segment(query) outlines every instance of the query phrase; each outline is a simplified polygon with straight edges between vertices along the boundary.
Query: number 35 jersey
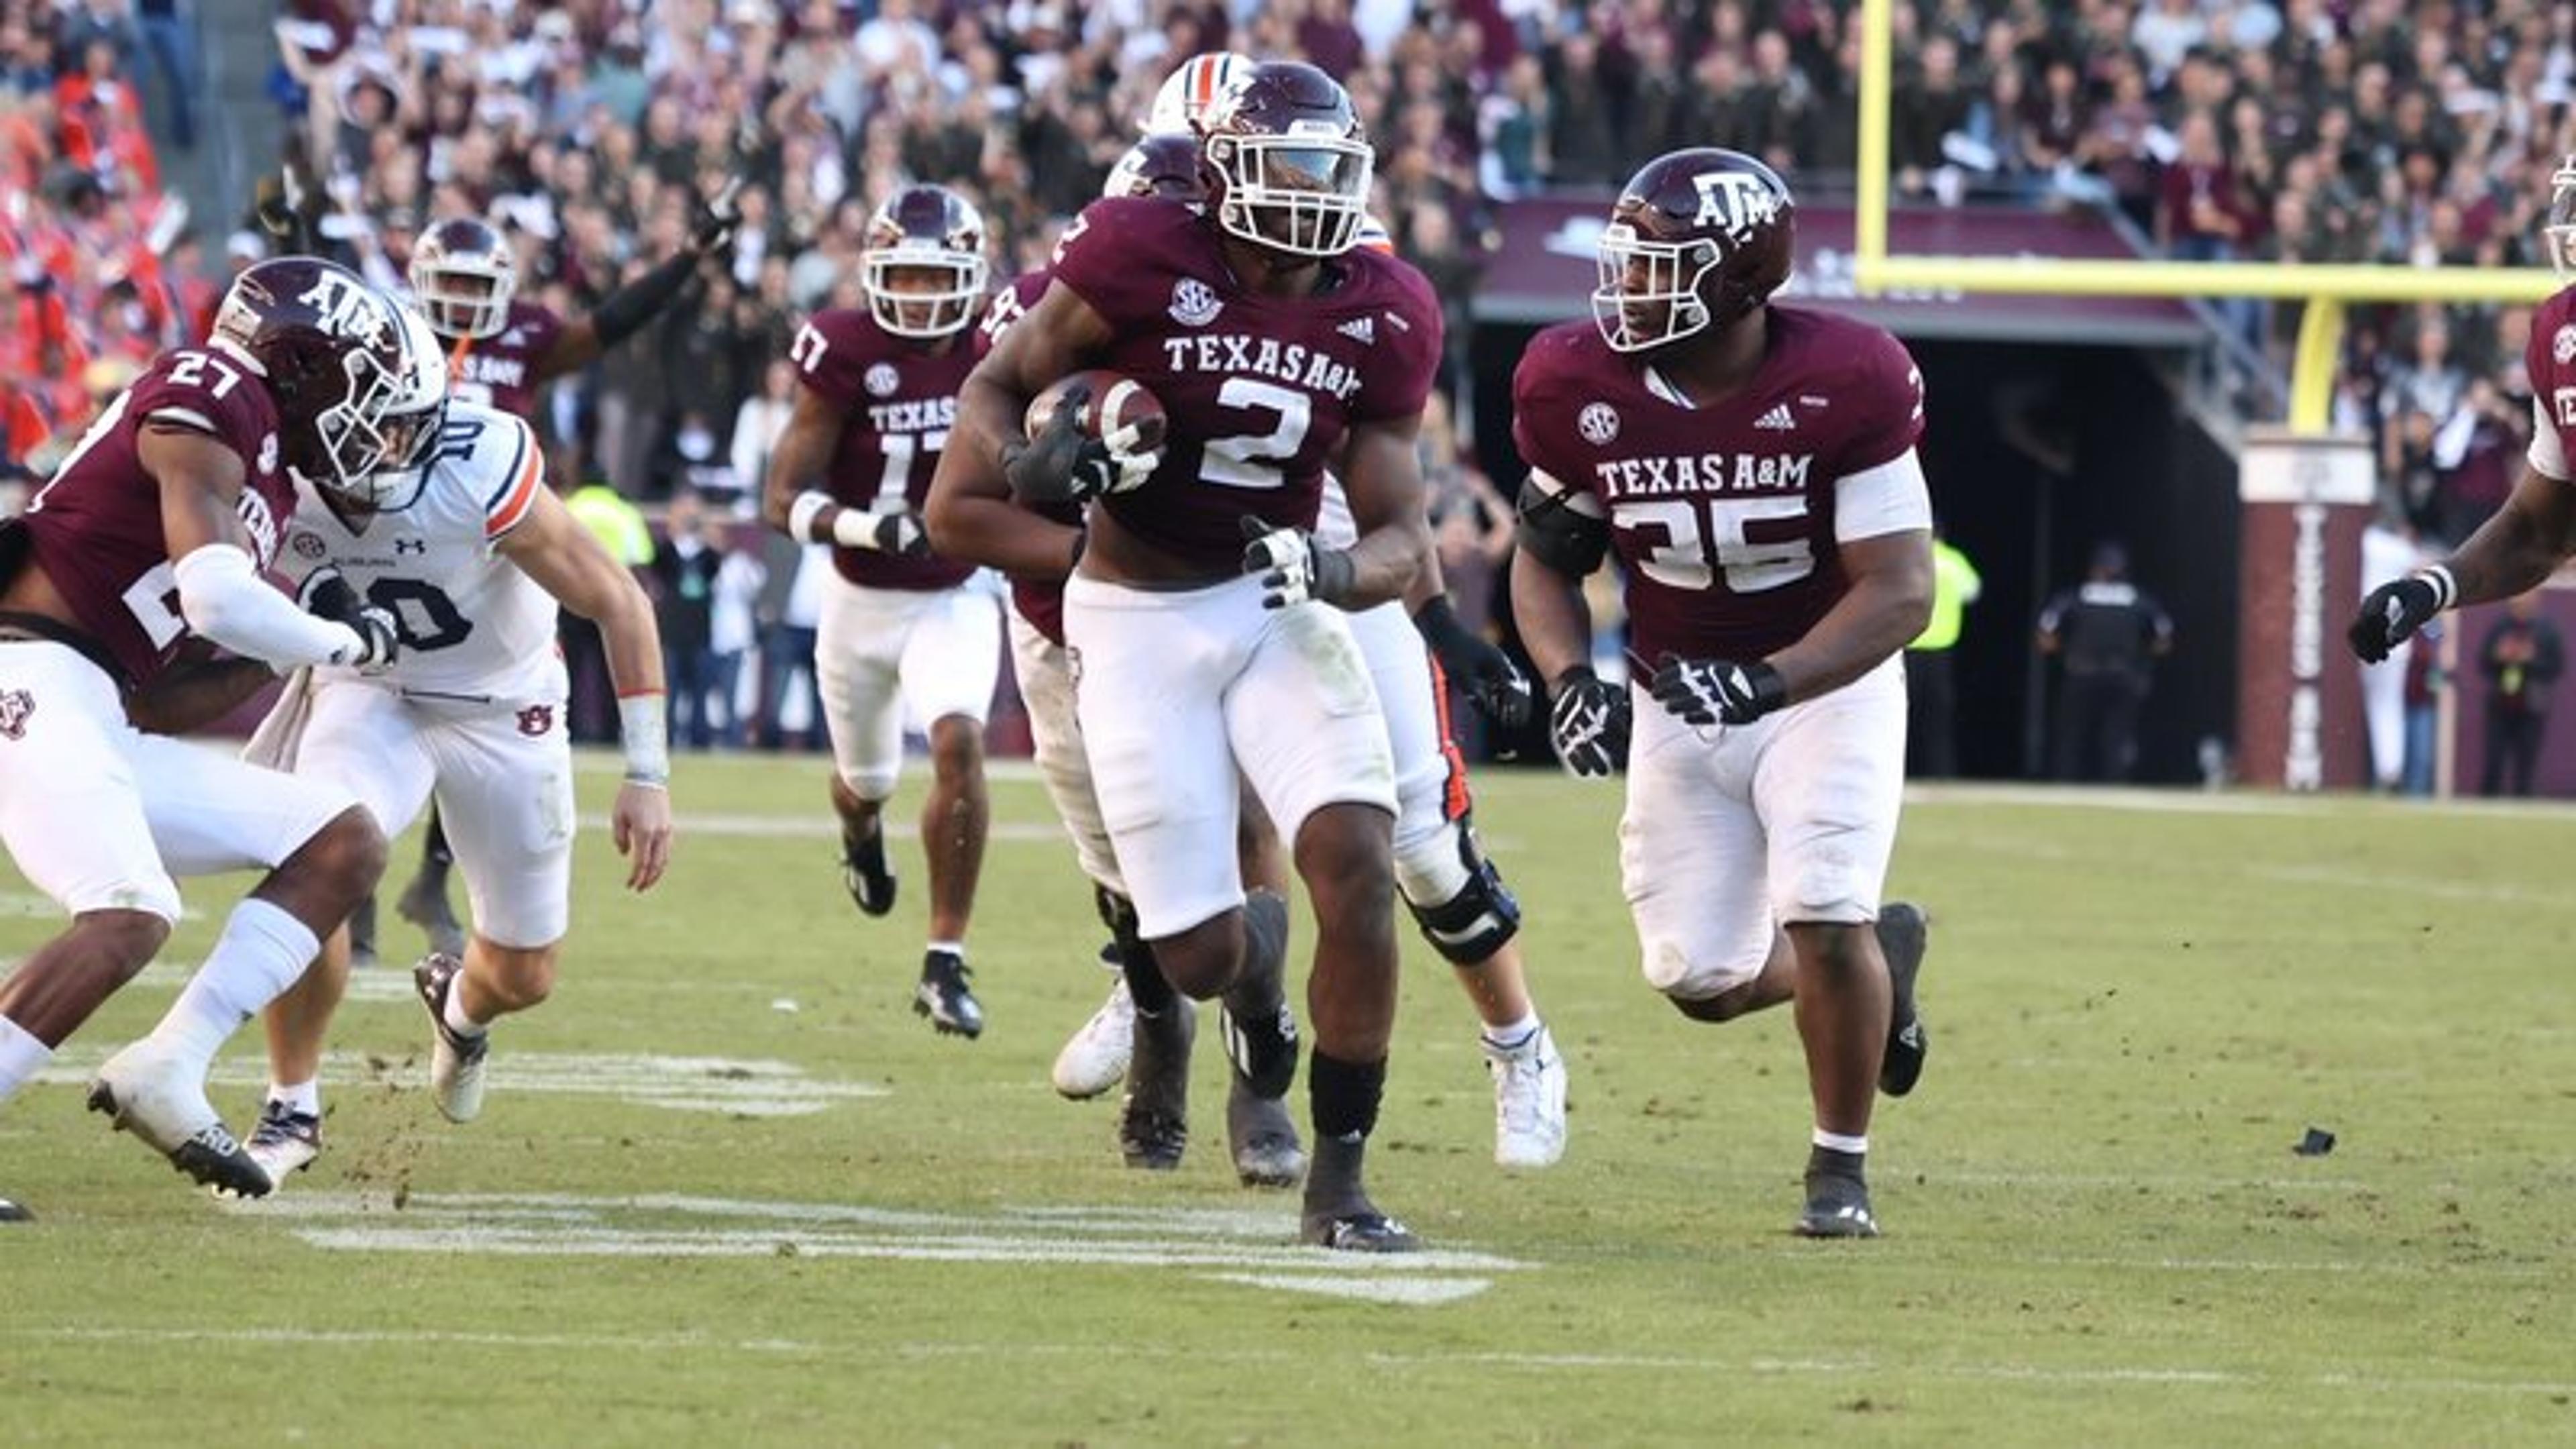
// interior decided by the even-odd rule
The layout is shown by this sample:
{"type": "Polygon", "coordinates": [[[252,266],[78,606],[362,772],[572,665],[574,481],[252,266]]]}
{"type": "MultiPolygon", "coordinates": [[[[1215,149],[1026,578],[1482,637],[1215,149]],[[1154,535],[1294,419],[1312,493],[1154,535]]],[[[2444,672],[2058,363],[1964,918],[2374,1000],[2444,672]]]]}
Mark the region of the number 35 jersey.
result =
{"type": "Polygon", "coordinates": [[[542,455],[528,425],[510,413],[453,401],[419,494],[407,507],[375,514],[351,526],[303,483],[278,567],[298,583],[322,566],[336,567],[362,597],[395,615],[401,646],[396,663],[375,680],[411,694],[512,702],[560,694],[556,601],[497,549],[530,516],[544,484],[542,455]]]}
{"type": "Polygon", "coordinates": [[[1822,312],[1773,305],[1765,356],[1750,381],[1730,397],[1696,408],[1641,355],[1615,352],[1590,320],[1553,327],[1532,340],[1515,372],[1514,438],[1540,489],[1565,494],[1569,508],[1609,521],[1613,549],[1626,575],[1633,663],[1650,671],[1666,657],[1755,661],[1798,641],[1847,591],[1839,544],[1930,525],[1929,501],[1913,449],[1923,430],[1922,380],[1902,344],[1879,328],[1822,312]]]}

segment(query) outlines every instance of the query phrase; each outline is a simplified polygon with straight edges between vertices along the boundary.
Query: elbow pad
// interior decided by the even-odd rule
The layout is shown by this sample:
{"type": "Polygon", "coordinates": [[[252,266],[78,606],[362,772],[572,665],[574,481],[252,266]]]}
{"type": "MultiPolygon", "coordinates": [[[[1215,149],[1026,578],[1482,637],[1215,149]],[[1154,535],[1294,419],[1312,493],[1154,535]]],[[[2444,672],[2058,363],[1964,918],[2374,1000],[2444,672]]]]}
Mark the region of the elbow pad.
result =
{"type": "Polygon", "coordinates": [[[232,544],[213,544],[194,549],[174,564],[181,614],[192,631],[227,650],[281,667],[347,663],[365,656],[368,644],[354,628],[311,616],[261,579],[248,553],[232,544]]]}
{"type": "Polygon", "coordinates": [[[1554,570],[1579,578],[1596,571],[1604,561],[1610,537],[1607,519],[1582,509],[1573,492],[1548,489],[1535,473],[1522,487],[1517,501],[1518,521],[1515,535],[1520,547],[1554,570]]]}

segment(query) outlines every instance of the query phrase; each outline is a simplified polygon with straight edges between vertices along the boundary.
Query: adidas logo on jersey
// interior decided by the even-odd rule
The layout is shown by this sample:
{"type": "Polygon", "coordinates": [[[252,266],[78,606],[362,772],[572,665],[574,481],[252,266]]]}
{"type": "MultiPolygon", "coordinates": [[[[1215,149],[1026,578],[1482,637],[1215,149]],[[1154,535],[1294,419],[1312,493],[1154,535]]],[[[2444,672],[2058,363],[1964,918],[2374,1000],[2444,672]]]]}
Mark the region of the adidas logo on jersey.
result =
{"type": "Polygon", "coordinates": [[[1797,422],[1788,405],[1783,403],[1776,405],[1755,421],[1753,427],[1758,430],[1787,431],[1796,429],[1797,422]]]}
{"type": "Polygon", "coordinates": [[[1355,340],[1364,346],[1374,346],[1374,328],[1373,319],[1365,316],[1341,323],[1336,329],[1340,333],[1355,340]]]}

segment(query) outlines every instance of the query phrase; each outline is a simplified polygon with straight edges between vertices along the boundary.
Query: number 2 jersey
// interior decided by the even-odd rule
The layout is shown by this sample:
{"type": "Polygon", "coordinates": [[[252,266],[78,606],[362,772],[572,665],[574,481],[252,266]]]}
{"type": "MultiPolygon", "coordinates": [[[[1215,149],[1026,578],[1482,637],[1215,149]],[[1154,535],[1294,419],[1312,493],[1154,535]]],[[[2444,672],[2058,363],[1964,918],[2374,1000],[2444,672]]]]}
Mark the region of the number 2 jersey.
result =
{"type": "Polygon", "coordinates": [[[295,488],[280,461],[279,413],[248,358],[219,345],[167,352],[104,410],[33,500],[21,521],[39,561],[86,633],[108,652],[131,687],[149,682],[165,667],[189,630],[179,611],[174,566],[168,555],[159,484],[141,465],[138,446],[147,428],[206,436],[239,456],[246,475],[236,509],[255,564],[270,569],[279,553],[281,524],[296,508],[295,488]]]}
{"type": "MultiPolygon", "coordinates": [[[[560,606],[497,549],[500,543],[528,519],[545,484],[543,458],[528,424],[507,412],[463,402],[450,402],[439,443],[417,496],[407,507],[372,514],[353,527],[303,483],[278,568],[297,582],[323,566],[336,567],[364,599],[394,614],[402,647],[392,668],[371,678],[408,694],[471,701],[518,702],[561,693],[555,639],[560,606]]],[[[336,668],[322,673],[340,677],[355,672],[336,668]]]]}
{"type": "Polygon", "coordinates": [[[1611,350],[1591,320],[1559,325],[1533,339],[1516,369],[1513,392],[1515,442],[1544,490],[1564,493],[1578,511],[1608,519],[1612,548],[1626,573],[1633,663],[1650,671],[1665,657],[1756,661],[1799,640],[1845,593],[1839,543],[1930,526],[1929,501],[1912,451],[1923,430],[1921,377],[1901,343],[1879,328],[1823,312],[1772,305],[1765,356],[1748,384],[1729,397],[1698,408],[1654,370],[1649,356],[1611,350]]]}
{"type": "MultiPolygon", "coordinates": [[[[978,356],[969,332],[961,329],[936,351],[885,331],[864,308],[818,312],[799,332],[790,354],[806,387],[841,410],[844,424],[827,466],[824,490],[839,505],[872,513],[921,512],[955,418],[957,395],[978,356]]],[[[834,566],[847,582],[869,588],[924,592],[956,588],[974,574],[974,567],[933,556],[903,558],[874,550],[833,547],[834,566]]]]}

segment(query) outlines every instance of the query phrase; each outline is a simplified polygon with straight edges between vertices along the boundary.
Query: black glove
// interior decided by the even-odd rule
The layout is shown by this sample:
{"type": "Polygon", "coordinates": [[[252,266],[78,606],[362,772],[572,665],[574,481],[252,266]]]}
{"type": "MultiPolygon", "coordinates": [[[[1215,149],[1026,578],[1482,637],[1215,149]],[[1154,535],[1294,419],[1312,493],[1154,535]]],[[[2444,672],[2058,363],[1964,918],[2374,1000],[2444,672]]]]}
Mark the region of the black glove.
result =
{"type": "Polygon", "coordinates": [[[1446,596],[1435,597],[1413,616],[1416,626],[1446,674],[1462,688],[1477,709],[1505,730],[1517,731],[1529,721],[1533,703],[1531,684],[1505,652],[1485,638],[1466,629],[1456,616],[1446,596]]]}
{"type": "Polygon", "coordinates": [[[400,651],[399,625],[395,615],[390,610],[374,605],[362,605],[353,617],[345,622],[360,636],[361,648],[356,654],[334,662],[354,666],[364,673],[380,673],[394,665],[400,651]]]}
{"type": "Polygon", "coordinates": [[[323,619],[357,628],[360,613],[366,606],[365,601],[337,568],[326,565],[307,575],[298,588],[295,598],[297,605],[306,612],[323,619]]]}
{"type": "Polygon", "coordinates": [[[1239,525],[1247,544],[1242,559],[1243,573],[1260,575],[1265,591],[1264,608],[1279,609],[1310,601],[1337,604],[1348,598],[1355,583],[1356,566],[1347,551],[1317,543],[1306,529],[1276,527],[1255,516],[1244,515],[1239,525]]]}
{"type": "Polygon", "coordinates": [[[738,177],[729,181],[714,197],[703,202],[697,207],[691,223],[690,248],[701,257],[713,255],[729,245],[742,219],[735,198],[742,183],[738,177]]]}
{"type": "Polygon", "coordinates": [[[1105,493],[1122,491],[1141,485],[1159,463],[1160,453],[1123,454],[1102,439],[1087,436],[1076,426],[1076,416],[1090,397],[1087,384],[1077,383],[1067,388],[1045,426],[1027,441],[1006,443],[1002,453],[1004,476],[1015,497],[1028,504],[1084,503],[1105,493]]]}
{"type": "Polygon", "coordinates": [[[1607,776],[1624,767],[1629,745],[1632,707],[1627,691],[1599,680],[1589,666],[1576,666],[1557,677],[1550,729],[1557,752],[1568,769],[1578,776],[1607,776]]]}
{"type": "Polygon", "coordinates": [[[2405,641],[2453,602],[2454,588],[2449,571],[2437,567],[2380,585],[2366,596],[2348,631],[2348,640],[2357,658],[2372,665],[2384,661],[2395,646],[2405,641]]]}
{"type": "Polygon", "coordinates": [[[1764,662],[1740,663],[1720,660],[1696,661],[1667,658],[1652,679],[1651,693],[1670,713],[1693,725],[1743,725],[1787,703],[1786,686],[1778,671],[1764,662]]]}
{"type": "Polygon", "coordinates": [[[928,558],[930,551],[926,531],[916,516],[907,512],[879,515],[874,530],[876,549],[891,556],[903,558],[928,558]]]}

